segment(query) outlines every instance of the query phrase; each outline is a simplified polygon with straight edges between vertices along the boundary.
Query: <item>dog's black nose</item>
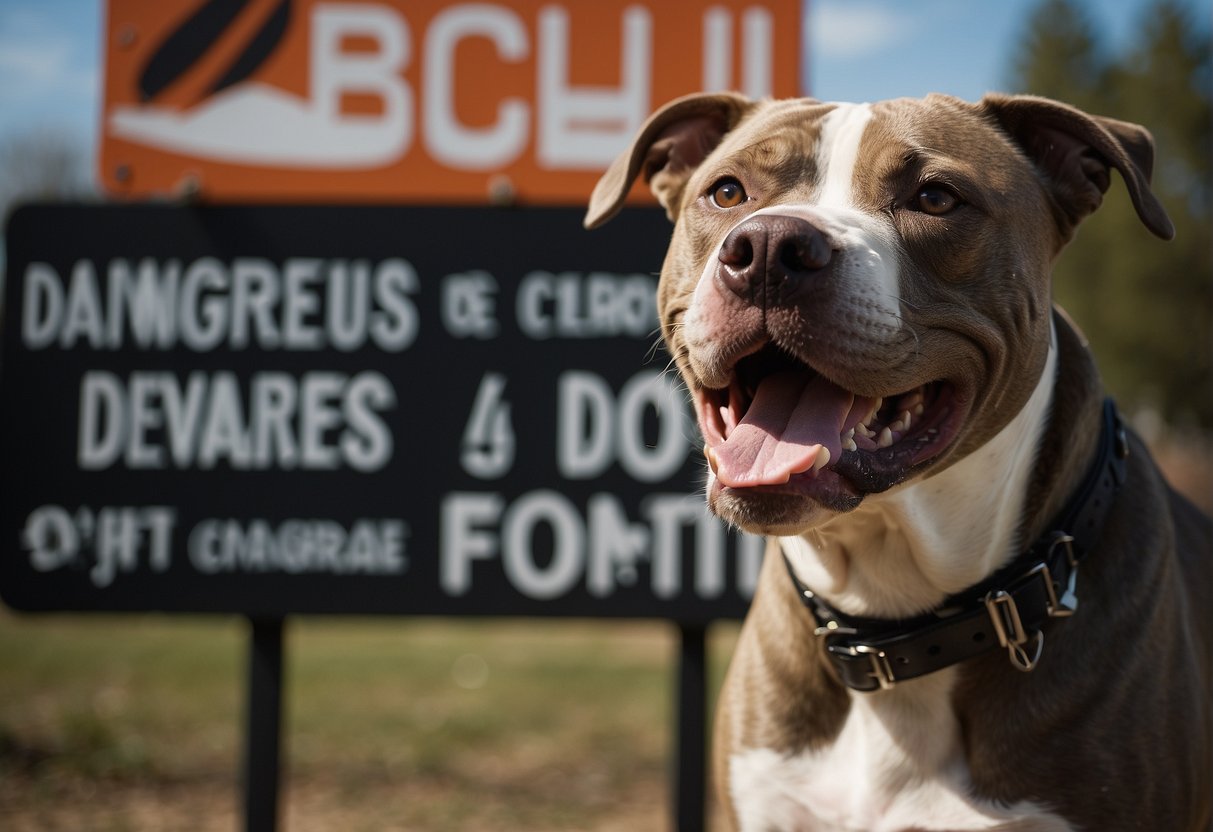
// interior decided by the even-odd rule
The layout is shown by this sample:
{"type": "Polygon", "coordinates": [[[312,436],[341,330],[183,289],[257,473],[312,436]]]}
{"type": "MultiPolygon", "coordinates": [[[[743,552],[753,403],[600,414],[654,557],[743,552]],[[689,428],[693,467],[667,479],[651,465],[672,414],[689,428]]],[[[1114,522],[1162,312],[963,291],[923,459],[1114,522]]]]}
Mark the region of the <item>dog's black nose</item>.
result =
{"type": "Polygon", "coordinates": [[[718,275],[728,288],[743,299],[753,303],[765,303],[771,299],[783,297],[804,285],[814,275],[828,266],[832,256],[831,248],[822,232],[804,219],[785,215],[761,215],[745,220],[730,232],[720,247],[718,275]]]}

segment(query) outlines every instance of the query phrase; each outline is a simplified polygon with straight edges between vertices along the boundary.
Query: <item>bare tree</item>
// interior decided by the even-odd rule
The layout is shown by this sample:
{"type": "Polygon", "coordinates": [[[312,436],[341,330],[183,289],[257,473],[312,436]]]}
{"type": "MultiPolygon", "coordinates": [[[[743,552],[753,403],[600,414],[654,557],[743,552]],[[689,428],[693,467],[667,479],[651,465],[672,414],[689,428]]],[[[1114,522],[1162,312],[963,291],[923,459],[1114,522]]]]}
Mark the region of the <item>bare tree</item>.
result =
{"type": "Polygon", "coordinates": [[[29,200],[66,199],[88,195],[93,189],[87,156],[81,142],[58,131],[47,129],[37,129],[26,132],[16,133],[0,139],[0,217],[5,217],[16,202],[29,200]]]}

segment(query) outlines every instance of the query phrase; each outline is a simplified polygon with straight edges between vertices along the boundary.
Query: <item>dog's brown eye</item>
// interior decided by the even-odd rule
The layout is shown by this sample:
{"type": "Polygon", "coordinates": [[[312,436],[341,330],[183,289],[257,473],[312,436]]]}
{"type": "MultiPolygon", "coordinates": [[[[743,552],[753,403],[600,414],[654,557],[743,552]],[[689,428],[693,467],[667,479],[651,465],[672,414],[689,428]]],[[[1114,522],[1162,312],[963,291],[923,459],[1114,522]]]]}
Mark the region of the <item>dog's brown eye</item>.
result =
{"type": "Polygon", "coordinates": [[[743,187],[736,179],[726,178],[715,184],[711,192],[712,202],[717,206],[724,209],[735,207],[746,201],[746,194],[743,187]]]}
{"type": "Polygon", "coordinates": [[[924,213],[937,216],[947,214],[956,208],[960,203],[959,199],[950,191],[942,187],[936,186],[926,186],[919,190],[914,203],[916,208],[924,213]]]}

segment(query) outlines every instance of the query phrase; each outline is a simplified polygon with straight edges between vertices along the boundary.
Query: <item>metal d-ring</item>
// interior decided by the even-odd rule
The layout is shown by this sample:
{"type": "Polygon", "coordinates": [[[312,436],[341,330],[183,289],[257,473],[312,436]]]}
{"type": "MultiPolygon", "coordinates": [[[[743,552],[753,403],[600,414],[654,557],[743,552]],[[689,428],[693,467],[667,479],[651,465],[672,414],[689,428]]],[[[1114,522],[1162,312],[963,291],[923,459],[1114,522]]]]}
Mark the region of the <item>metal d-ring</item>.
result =
{"type": "Polygon", "coordinates": [[[1029,658],[1028,654],[1023,645],[1014,643],[1008,644],[1009,659],[1013,667],[1023,672],[1030,672],[1035,668],[1043,652],[1044,635],[1042,631],[1037,630],[1031,640],[1035,642],[1034,654],[1029,658]]]}
{"type": "Polygon", "coordinates": [[[1043,650],[1044,635],[1038,629],[1030,638],[1026,633],[1016,604],[1013,597],[1004,591],[996,590],[987,594],[984,601],[1000,644],[1007,649],[1012,666],[1023,672],[1030,672],[1036,667],[1043,650]],[[1035,642],[1034,655],[1030,656],[1023,646],[1035,642]]]}

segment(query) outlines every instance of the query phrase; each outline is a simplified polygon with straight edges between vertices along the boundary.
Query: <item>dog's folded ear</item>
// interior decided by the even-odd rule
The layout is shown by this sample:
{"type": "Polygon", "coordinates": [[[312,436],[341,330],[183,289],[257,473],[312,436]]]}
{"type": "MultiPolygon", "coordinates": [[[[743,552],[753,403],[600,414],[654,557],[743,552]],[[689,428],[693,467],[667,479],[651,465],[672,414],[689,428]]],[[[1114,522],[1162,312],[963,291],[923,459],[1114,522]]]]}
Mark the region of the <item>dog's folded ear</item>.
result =
{"type": "Polygon", "coordinates": [[[585,228],[594,228],[606,222],[620,210],[635,179],[642,174],[670,219],[674,221],[683,188],[691,173],[718,144],[724,135],[735,127],[754,102],[743,96],[731,93],[691,95],[674,100],[653,114],[642,127],[628,149],[615,159],[594,188],[584,222],[585,228]]]}
{"type": "Polygon", "coordinates": [[[1073,107],[1041,97],[988,94],[980,103],[1021,148],[1043,174],[1054,202],[1064,239],[1068,240],[1079,223],[1099,206],[1110,183],[1110,168],[1118,169],[1126,185],[1138,216],[1146,227],[1157,236],[1170,240],[1174,235],[1174,227],[1165,210],[1150,188],[1155,146],[1149,132],[1141,126],[1109,118],[1089,115],[1073,107]]]}

